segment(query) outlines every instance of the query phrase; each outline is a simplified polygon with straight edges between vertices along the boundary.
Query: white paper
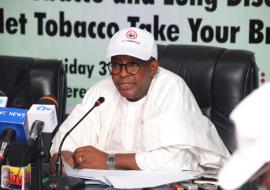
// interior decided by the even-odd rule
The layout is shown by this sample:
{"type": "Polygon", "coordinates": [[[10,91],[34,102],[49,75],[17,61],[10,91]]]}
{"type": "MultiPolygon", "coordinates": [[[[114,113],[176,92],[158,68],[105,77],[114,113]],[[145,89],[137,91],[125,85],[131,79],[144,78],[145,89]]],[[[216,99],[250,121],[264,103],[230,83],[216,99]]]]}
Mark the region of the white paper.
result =
{"type": "Polygon", "coordinates": [[[154,187],[172,183],[177,182],[185,181],[195,179],[202,173],[198,171],[148,171],[126,170],[107,170],[85,169],[74,169],[64,162],[65,171],[68,176],[72,176],[92,180],[97,180],[103,183],[115,188],[128,189],[141,188],[154,187]]]}

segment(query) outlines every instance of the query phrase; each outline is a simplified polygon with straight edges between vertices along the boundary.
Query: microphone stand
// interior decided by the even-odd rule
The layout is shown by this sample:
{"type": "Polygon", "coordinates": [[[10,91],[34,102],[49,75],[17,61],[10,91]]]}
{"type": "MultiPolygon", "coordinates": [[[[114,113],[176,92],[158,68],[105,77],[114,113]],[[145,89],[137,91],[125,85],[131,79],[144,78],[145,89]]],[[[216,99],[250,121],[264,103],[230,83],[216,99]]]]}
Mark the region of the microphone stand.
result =
{"type": "Polygon", "coordinates": [[[61,143],[60,143],[57,155],[56,166],[56,175],[51,178],[50,177],[49,184],[46,188],[46,190],[63,190],[61,189],[70,190],[75,189],[84,185],[84,181],[82,179],[74,177],[68,176],[62,176],[62,166],[63,166],[61,154],[63,144],[65,140],[68,136],[78,125],[92,110],[104,102],[105,99],[102,97],[100,97],[95,103],[89,111],[69,130],[65,135],[61,141],[61,143]]]}
{"type": "Polygon", "coordinates": [[[39,150],[38,155],[38,190],[42,190],[42,163],[43,159],[45,156],[45,152],[43,144],[43,139],[41,135],[40,135],[37,140],[38,140],[38,152],[39,150]]]}

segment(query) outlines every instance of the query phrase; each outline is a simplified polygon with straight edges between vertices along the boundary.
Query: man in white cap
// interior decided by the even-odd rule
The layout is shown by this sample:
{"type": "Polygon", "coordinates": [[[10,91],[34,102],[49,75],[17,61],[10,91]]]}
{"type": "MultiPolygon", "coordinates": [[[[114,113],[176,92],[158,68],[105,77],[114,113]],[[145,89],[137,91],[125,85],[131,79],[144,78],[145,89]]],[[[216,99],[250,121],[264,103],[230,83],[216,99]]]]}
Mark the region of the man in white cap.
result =
{"type": "MultiPolygon", "coordinates": [[[[201,112],[189,88],[179,76],[169,71],[159,67],[157,48],[153,35],[146,31],[136,28],[127,28],[116,33],[112,38],[107,50],[107,56],[111,61],[108,66],[112,76],[100,81],[88,90],[81,104],[77,105],[66,121],[62,125],[53,140],[51,151],[52,156],[58,151],[59,144],[64,135],[91,107],[96,100],[101,96],[105,97],[105,102],[88,115],[67,138],[63,146],[63,158],[72,166],[78,168],[156,170],[201,170],[205,168],[219,169],[229,156],[228,151],[219,136],[214,126],[201,112]]],[[[51,170],[55,170],[55,154],[51,160],[51,170]]]]}
{"type": "Polygon", "coordinates": [[[220,185],[225,189],[237,189],[246,182],[255,180],[261,185],[270,189],[270,163],[270,153],[269,149],[270,141],[269,135],[270,131],[270,86],[269,82],[253,92],[238,105],[232,112],[230,117],[234,122],[236,127],[237,143],[237,148],[228,162],[220,172],[219,177],[220,185]]]}

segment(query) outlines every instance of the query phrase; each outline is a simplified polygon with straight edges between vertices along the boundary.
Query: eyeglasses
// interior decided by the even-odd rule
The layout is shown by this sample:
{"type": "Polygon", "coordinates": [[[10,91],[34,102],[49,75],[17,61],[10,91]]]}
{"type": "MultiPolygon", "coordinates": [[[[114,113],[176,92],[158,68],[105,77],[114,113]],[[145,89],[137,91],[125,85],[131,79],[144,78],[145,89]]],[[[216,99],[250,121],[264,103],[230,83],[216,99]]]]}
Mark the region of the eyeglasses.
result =
{"type": "Polygon", "coordinates": [[[122,69],[122,67],[125,67],[126,72],[131,75],[135,75],[139,73],[141,66],[149,62],[150,61],[146,61],[142,62],[130,62],[126,64],[123,64],[115,62],[111,62],[107,64],[109,70],[111,74],[115,75],[119,75],[121,73],[122,69]]]}

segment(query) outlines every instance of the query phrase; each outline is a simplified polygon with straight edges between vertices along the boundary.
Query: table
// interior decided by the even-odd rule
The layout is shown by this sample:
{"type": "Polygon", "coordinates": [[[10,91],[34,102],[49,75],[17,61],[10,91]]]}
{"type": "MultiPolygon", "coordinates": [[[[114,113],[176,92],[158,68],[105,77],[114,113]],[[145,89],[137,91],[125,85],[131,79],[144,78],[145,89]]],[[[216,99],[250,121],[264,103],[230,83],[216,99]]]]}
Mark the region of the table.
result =
{"type": "MultiPolygon", "coordinates": [[[[38,190],[38,186],[37,181],[38,181],[37,177],[38,169],[37,164],[32,164],[32,187],[29,189],[34,190],[38,190]]],[[[103,185],[87,185],[84,187],[78,188],[78,190],[114,190],[115,188],[103,185]]],[[[152,188],[144,188],[141,190],[171,190],[173,189],[171,185],[165,185],[161,186],[152,188]]],[[[49,168],[49,164],[45,163],[43,163],[42,166],[43,179],[45,176],[45,178],[50,176],[49,168]]],[[[254,183],[247,183],[240,189],[243,190],[258,190],[258,189],[254,183]]],[[[199,190],[203,190],[205,189],[199,188],[197,189],[199,190]]],[[[217,189],[220,190],[222,189],[218,187],[217,189]]],[[[140,189],[135,189],[138,190],[140,189]]]]}

